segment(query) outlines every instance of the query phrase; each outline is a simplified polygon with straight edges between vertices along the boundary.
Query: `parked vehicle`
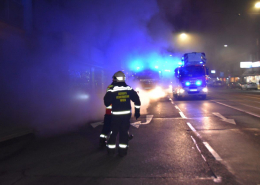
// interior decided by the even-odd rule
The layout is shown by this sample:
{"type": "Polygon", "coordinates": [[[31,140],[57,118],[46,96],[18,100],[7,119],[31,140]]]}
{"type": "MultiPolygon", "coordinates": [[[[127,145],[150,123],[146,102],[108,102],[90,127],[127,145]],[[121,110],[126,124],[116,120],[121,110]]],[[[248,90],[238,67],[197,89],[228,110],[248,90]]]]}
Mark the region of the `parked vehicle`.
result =
{"type": "Polygon", "coordinates": [[[216,81],[211,85],[214,87],[222,87],[223,86],[223,82],[221,81],[216,81]]]}
{"type": "Polygon", "coordinates": [[[241,88],[241,83],[235,82],[231,82],[229,83],[228,84],[228,88],[233,89],[237,89],[235,88],[241,89],[242,87],[241,88]]]}
{"type": "Polygon", "coordinates": [[[244,90],[251,90],[249,89],[253,90],[257,90],[258,88],[257,84],[252,82],[244,84],[241,84],[241,89],[244,90]]]}

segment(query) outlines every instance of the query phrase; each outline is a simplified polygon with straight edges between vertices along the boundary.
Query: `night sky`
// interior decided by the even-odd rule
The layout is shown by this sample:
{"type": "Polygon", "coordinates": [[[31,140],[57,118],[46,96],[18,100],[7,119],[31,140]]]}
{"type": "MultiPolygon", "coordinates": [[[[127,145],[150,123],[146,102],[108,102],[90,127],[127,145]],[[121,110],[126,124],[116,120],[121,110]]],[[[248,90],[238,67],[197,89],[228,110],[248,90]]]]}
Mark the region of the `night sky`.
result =
{"type": "Polygon", "coordinates": [[[213,68],[223,71],[227,68],[239,68],[239,62],[243,61],[260,60],[255,57],[251,55],[254,54],[256,47],[256,39],[259,38],[259,33],[260,11],[255,9],[254,6],[257,1],[242,0],[238,1],[234,0],[209,0],[211,1],[203,0],[196,1],[190,0],[184,0],[176,3],[176,1],[158,0],[161,11],[165,13],[167,20],[174,25],[175,31],[180,32],[196,33],[200,36],[200,40],[208,57],[208,65],[213,68]],[[228,48],[222,47],[226,44],[228,48]]]}

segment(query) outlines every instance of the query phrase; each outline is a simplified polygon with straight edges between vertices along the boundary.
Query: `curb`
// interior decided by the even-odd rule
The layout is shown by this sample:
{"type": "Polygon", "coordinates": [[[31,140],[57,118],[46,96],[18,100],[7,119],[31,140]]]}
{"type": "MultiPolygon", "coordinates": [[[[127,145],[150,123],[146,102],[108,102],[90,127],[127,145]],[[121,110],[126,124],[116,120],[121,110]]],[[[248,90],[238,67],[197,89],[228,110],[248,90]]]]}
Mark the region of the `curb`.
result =
{"type": "Polygon", "coordinates": [[[34,131],[29,129],[27,130],[22,130],[18,132],[7,135],[0,138],[0,160],[2,160],[15,154],[19,151],[26,147],[28,143],[32,141],[35,137],[34,131]]]}

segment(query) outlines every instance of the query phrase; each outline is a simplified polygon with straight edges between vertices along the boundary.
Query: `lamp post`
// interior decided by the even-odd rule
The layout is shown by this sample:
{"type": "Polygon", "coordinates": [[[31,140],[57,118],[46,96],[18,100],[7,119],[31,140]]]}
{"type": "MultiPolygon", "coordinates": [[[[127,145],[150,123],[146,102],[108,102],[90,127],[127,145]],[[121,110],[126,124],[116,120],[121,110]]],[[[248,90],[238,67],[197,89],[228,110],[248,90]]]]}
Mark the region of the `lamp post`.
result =
{"type": "MultiPolygon", "coordinates": [[[[256,60],[259,60],[259,33],[258,36],[256,39],[256,51],[257,49],[256,54],[256,60]]],[[[260,2],[256,2],[255,5],[255,9],[260,9],[260,2]]]]}

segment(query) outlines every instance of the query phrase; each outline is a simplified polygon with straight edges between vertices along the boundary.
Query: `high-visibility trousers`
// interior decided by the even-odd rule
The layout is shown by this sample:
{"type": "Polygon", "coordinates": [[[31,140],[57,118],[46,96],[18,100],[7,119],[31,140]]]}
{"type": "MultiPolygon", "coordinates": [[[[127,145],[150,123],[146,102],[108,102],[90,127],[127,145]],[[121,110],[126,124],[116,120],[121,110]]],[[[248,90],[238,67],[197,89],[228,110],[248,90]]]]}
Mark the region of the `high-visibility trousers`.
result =
{"type": "Polygon", "coordinates": [[[107,139],[109,132],[110,134],[111,129],[111,125],[112,115],[110,114],[105,114],[104,119],[104,124],[101,132],[100,137],[101,138],[107,139]]]}
{"type": "Polygon", "coordinates": [[[115,150],[116,148],[116,139],[118,132],[119,134],[119,152],[127,154],[125,153],[127,153],[129,137],[128,133],[130,126],[130,122],[131,114],[126,114],[124,115],[112,115],[111,129],[110,136],[110,137],[107,143],[108,150],[115,150]]]}

